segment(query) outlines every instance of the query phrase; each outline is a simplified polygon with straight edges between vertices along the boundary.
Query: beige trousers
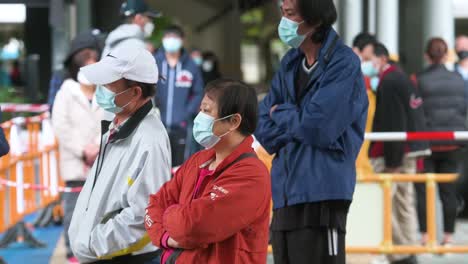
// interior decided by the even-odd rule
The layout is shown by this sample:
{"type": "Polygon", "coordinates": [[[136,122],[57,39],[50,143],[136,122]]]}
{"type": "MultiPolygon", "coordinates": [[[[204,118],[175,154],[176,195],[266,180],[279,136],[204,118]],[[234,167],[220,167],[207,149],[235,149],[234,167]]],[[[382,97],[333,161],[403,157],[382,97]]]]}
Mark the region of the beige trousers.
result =
{"type": "MultiPolygon", "coordinates": [[[[407,182],[399,182],[392,185],[392,200],[393,204],[392,211],[392,223],[393,241],[395,245],[417,245],[417,230],[418,224],[417,219],[414,188],[413,183],[407,182]]],[[[414,174],[417,172],[417,163],[415,158],[404,158],[402,170],[403,173],[414,174]]],[[[385,162],[383,158],[376,159],[370,159],[375,173],[382,173],[385,169],[385,162]]],[[[389,261],[397,261],[409,257],[409,255],[387,255],[389,261]]]]}

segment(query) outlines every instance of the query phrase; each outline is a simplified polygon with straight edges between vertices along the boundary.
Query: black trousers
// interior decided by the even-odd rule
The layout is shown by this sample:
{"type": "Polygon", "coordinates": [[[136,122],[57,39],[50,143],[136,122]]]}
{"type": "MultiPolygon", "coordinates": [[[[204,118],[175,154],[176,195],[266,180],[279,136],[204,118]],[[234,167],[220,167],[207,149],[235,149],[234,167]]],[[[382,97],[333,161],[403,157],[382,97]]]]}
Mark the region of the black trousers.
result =
{"type": "Polygon", "coordinates": [[[91,263],[94,264],[160,264],[160,259],[162,251],[163,250],[157,250],[157,251],[146,253],[139,255],[134,256],[130,254],[128,255],[121,256],[108,260],[102,260],[91,263]]]}
{"type": "Polygon", "coordinates": [[[178,166],[182,164],[185,160],[185,156],[187,141],[187,130],[186,128],[178,127],[170,127],[172,128],[168,129],[168,133],[170,141],[172,158],[172,166],[178,166]]]}
{"type": "MultiPolygon", "coordinates": [[[[70,242],[68,234],[68,229],[69,229],[74,210],[80,193],[78,191],[73,193],[63,193],[62,198],[64,213],[63,223],[64,227],[64,234],[66,250],[66,254],[67,258],[73,257],[73,253],[70,246],[70,242]]],[[[72,188],[79,187],[83,187],[86,181],[67,181],[65,183],[66,187],[70,187],[72,188]]]]}
{"type": "MultiPolygon", "coordinates": [[[[438,188],[440,199],[442,204],[444,227],[444,232],[449,233],[453,233],[455,229],[455,224],[457,212],[457,208],[459,204],[456,187],[455,183],[439,183],[438,188]]],[[[429,173],[457,173],[459,170],[460,151],[456,150],[457,151],[441,152],[435,152],[429,157],[425,159],[425,171],[429,173]]],[[[426,190],[425,183],[417,183],[415,187],[417,198],[417,211],[421,233],[427,233],[426,190]]]]}
{"type": "Polygon", "coordinates": [[[345,233],[338,230],[324,227],[318,227],[316,228],[307,228],[290,231],[272,231],[272,244],[274,260],[275,264],[346,264],[345,241],[345,233]]]}

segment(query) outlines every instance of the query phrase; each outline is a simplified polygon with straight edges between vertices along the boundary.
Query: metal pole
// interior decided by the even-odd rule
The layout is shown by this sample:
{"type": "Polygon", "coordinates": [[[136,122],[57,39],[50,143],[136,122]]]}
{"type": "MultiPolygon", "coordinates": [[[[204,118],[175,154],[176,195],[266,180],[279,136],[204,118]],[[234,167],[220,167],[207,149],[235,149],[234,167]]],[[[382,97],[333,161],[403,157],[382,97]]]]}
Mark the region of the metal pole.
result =
{"type": "Polygon", "coordinates": [[[427,179],[426,186],[426,198],[427,214],[426,218],[427,224],[428,246],[432,248],[437,246],[437,235],[436,212],[436,195],[435,191],[436,185],[436,181],[433,179],[427,179]]]}

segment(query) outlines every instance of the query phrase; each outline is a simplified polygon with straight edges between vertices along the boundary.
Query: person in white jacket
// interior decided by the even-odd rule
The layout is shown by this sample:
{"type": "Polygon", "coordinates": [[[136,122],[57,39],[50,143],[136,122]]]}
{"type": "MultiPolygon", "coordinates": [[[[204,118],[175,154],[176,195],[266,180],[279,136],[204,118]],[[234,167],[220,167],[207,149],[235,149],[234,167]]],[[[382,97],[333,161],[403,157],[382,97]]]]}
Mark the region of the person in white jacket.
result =
{"type": "MultiPolygon", "coordinates": [[[[58,140],[60,151],[60,174],[67,187],[75,188],[83,186],[89,170],[97,156],[99,149],[100,123],[103,117],[103,109],[96,104],[95,95],[96,86],[90,83],[79,70],[80,67],[97,62],[98,55],[96,50],[92,49],[84,49],[73,55],[68,66],[69,72],[73,74],[69,79],[65,80],[56,96],[55,103],[53,109],[52,121],[55,134],[58,140]]],[[[64,209],[64,221],[65,239],[67,259],[70,264],[78,263],[71,250],[67,233],[78,196],[78,192],[64,193],[62,197],[64,209]]]]}
{"type": "Polygon", "coordinates": [[[144,226],[144,217],[150,194],[157,192],[164,183],[170,179],[171,169],[170,145],[167,133],[151,100],[155,93],[155,85],[159,79],[158,70],[154,57],[144,48],[135,48],[123,46],[116,49],[106,56],[100,62],[85,67],[81,69],[87,79],[98,86],[96,96],[98,104],[107,111],[116,114],[113,122],[102,121],[102,133],[100,153],[80,194],[69,230],[72,251],[81,263],[158,263],[159,252],[151,243],[144,226]]]}

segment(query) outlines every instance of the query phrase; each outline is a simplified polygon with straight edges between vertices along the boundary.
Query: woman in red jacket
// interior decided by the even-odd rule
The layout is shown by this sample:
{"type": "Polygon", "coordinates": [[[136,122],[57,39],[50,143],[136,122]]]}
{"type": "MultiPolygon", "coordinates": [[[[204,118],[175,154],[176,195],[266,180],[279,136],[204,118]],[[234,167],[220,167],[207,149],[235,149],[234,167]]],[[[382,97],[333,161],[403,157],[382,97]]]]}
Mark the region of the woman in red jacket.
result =
{"type": "Polygon", "coordinates": [[[257,122],[257,100],[255,90],[240,82],[228,80],[217,80],[207,85],[204,98],[201,104],[200,112],[194,121],[193,137],[207,150],[196,153],[183,164],[171,181],[165,184],[157,194],[151,196],[145,219],[146,228],[153,244],[163,249],[162,264],[176,263],[181,264],[203,263],[205,264],[266,263],[267,254],[271,191],[270,179],[267,169],[256,156],[252,147],[253,139],[251,135],[255,131],[257,122]]]}

